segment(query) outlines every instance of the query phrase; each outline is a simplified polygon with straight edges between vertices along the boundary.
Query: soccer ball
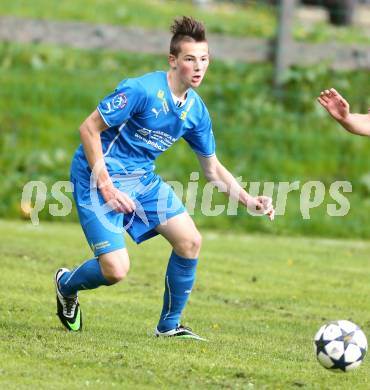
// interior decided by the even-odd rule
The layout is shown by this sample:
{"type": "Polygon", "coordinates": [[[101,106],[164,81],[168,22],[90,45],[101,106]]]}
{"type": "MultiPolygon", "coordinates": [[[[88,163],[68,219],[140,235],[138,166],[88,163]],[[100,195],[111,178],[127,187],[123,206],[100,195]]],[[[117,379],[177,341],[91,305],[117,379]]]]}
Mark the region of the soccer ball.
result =
{"type": "Polygon", "coordinates": [[[365,335],[357,325],[347,320],[340,320],[331,322],[322,326],[316,334],[314,338],[314,346],[317,358],[321,365],[328,369],[346,372],[357,368],[362,362],[365,356],[367,349],[367,340],[365,335]]]}

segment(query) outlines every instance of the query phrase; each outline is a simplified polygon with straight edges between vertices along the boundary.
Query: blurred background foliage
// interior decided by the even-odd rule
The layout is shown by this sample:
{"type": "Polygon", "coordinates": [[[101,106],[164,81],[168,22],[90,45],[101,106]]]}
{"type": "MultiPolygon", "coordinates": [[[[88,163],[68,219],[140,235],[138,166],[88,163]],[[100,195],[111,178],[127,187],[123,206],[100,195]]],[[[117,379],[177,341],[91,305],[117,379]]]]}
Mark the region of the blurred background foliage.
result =
{"type": "MultiPolygon", "coordinates": [[[[61,20],[71,20],[98,23],[158,29],[168,31],[168,27],[175,16],[191,15],[205,22],[209,32],[245,37],[274,38],[277,26],[276,15],[276,7],[272,6],[273,1],[262,0],[256,1],[203,1],[181,0],[127,0],[123,1],[109,0],[68,0],[61,1],[55,0],[16,0],[9,2],[4,0],[0,0],[0,15],[24,17],[38,19],[61,20]],[[195,3],[204,5],[195,7],[195,3]]],[[[338,27],[327,23],[323,6],[317,17],[306,19],[298,16],[294,24],[293,35],[296,40],[317,43],[333,40],[344,43],[357,43],[370,44],[370,32],[357,25],[338,27]]],[[[325,4],[331,0],[316,0],[316,4],[325,4]]]]}
{"type": "MultiPolygon", "coordinates": [[[[195,217],[201,227],[263,231],[282,234],[296,234],[353,237],[369,237],[370,227],[368,223],[370,190],[369,139],[352,136],[341,130],[314,100],[322,89],[334,86],[350,100],[355,111],[365,111],[370,104],[368,97],[368,71],[333,72],[324,64],[308,68],[291,68],[286,75],[286,90],[279,101],[272,93],[273,66],[269,64],[250,64],[213,62],[199,92],[207,103],[213,119],[219,159],[237,176],[241,176],[245,182],[258,181],[300,181],[300,188],[307,180],[320,180],[325,184],[327,196],[324,203],[311,211],[311,220],[303,220],[299,206],[299,191],[289,193],[285,217],[277,217],[273,225],[264,219],[248,217],[245,210],[239,210],[238,216],[205,217],[200,214],[200,198],[195,217]],[[326,209],[327,203],[335,203],[327,194],[331,183],[337,180],[350,180],[353,186],[353,193],[347,196],[351,203],[351,210],[345,218],[327,217],[326,209]]],[[[0,218],[20,217],[20,198],[24,184],[31,180],[43,180],[48,188],[47,204],[57,203],[50,195],[51,184],[60,180],[68,180],[71,156],[79,143],[78,128],[83,119],[93,110],[101,98],[110,92],[122,78],[138,75],[156,69],[167,69],[166,58],[157,56],[79,50],[37,45],[8,44],[0,44],[0,66],[1,100],[0,175],[4,178],[0,195],[0,218]]],[[[158,159],[157,170],[166,180],[177,180],[187,184],[191,172],[200,170],[192,152],[185,142],[181,141],[158,159]]],[[[40,219],[53,219],[45,206],[40,219]]],[[[214,198],[217,203],[222,203],[224,197],[216,193],[214,198]]],[[[75,212],[64,220],[77,220],[75,212]]]]}

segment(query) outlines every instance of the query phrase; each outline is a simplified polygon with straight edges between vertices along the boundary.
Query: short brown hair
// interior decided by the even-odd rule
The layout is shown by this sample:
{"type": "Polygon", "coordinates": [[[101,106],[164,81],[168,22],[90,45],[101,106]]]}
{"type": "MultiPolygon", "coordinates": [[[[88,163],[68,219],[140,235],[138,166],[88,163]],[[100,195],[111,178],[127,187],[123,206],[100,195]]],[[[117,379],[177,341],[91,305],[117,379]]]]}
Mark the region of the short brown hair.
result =
{"type": "Polygon", "coordinates": [[[170,29],[173,35],[170,44],[170,54],[171,54],[177,57],[180,51],[180,45],[181,41],[194,42],[202,42],[206,41],[205,30],[203,23],[196,20],[191,17],[182,16],[184,17],[175,19],[170,29]]]}

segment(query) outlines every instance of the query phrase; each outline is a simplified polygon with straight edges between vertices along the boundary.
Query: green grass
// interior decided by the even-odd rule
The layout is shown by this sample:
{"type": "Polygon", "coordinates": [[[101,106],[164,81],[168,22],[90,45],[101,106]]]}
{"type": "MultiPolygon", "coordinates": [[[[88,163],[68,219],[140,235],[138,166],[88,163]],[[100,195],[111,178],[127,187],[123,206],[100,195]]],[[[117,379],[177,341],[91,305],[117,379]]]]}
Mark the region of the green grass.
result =
{"type": "Polygon", "coordinates": [[[56,318],[52,276],[56,268],[62,265],[71,267],[91,255],[77,224],[51,224],[44,222],[37,228],[27,223],[0,221],[0,253],[2,273],[0,291],[0,387],[5,389],[81,389],[121,388],[128,389],[294,389],[300,387],[311,389],[368,389],[370,384],[369,361],[353,373],[333,374],[319,366],[314,355],[311,340],[321,324],[332,319],[351,319],[362,327],[365,333],[370,334],[368,299],[370,292],[368,259],[370,241],[329,240],[253,235],[239,235],[204,232],[204,243],[194,291],[183,318],[184,322],[209,339],[208,343],[186,342],[178,340],[158,340],[151,336],[158,318],[163,290],[163,276],[170,247],[159,237],[137,247],[129,243],[132,266],[127,280],[116,286],[80,293],[80,300],[84,311],[85,329],[81,334],[70,334],[64,331],[56,318]]]}
{"type": "MultiPolygon", "coordinates": [[[[249,2],[245,4],[215,2],[210,8],[204,9],[193,5],[191,1],[167,0],[127,0],[120,2],[113,0],[96,0],[92,2],[88,0],[36,0],[31,2],[26,0],[17,0],[10,2],[0,0],[0,15],[8,15],[38,19],[63,20],[75,20],[93,23],[101,23],[128,26],[136,26],[159,29],[168,31],[170,24],[175,17],[183,15],[191,15],[205,22],[209,32],[243,36],[266,38],[273,38],[276,31],[276,9],[264,1],[249,2]]],[[[322,22],[303,23],[297,19],[294,24],[293,35],[298,41],[315,42],[335,41],[345,43],[370,44],[369,34],[361,26],[338,27],[322,22]]]]}

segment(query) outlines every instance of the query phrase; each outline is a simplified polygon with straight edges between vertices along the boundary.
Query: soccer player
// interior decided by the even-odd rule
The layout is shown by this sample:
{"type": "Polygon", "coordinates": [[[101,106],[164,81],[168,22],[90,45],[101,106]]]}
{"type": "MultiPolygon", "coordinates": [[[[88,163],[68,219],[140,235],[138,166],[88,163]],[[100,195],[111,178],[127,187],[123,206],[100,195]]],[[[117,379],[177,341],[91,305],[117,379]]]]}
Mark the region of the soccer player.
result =
{"type": "Polygon", "coordinates": [[[204,103],[194,89],[200,85],[209,65],[209,54],[204,25],[190,17],[183,17],[174,21],[171,30],[173,34],[170,45],[169,72],[158,71],[135,78],[126,79],[119,83],[115,91],[100,102],[97,107],[85,120],[80,127],[81,144],[75,153],[71,169],[71,180],[74,185],[74,197],[83,231],[94,253],[94,257],[71,271],[61,267],[55,274],[57,301],[57,313],[62,323],[68,330],[77,331],[82,330],[82,316],[77,294],[81,290],[88,290],[117,283],[125,277],[129,269],[129,257],[122,232],[126,231],[136,243],[140,243],[158,234],[162,235],[173,246],[165,276],[165,287],[162,310],[155,332],[155,336],[203,339],[190,329],[181,325],[180,318],[193,286],[201,243],[201,237],[191,217],[173,191],[154,171],[154,160],[181,137],[185,139],[195,153],[206,178],[250,210],[273,218],[274,210],[271,199],[263,196],[253,197],[246,192],[232,175],[218,160],[215,153],[215,144],[210,116],[204,103]]]}
{"type": "Polygon", "coordinates": [[[321,92],[317,100],[342,127],[351,133],[364,136],[370,136],[370,108],[368,114],[351,113],[349,103],[333,88],[321,92]]]}

